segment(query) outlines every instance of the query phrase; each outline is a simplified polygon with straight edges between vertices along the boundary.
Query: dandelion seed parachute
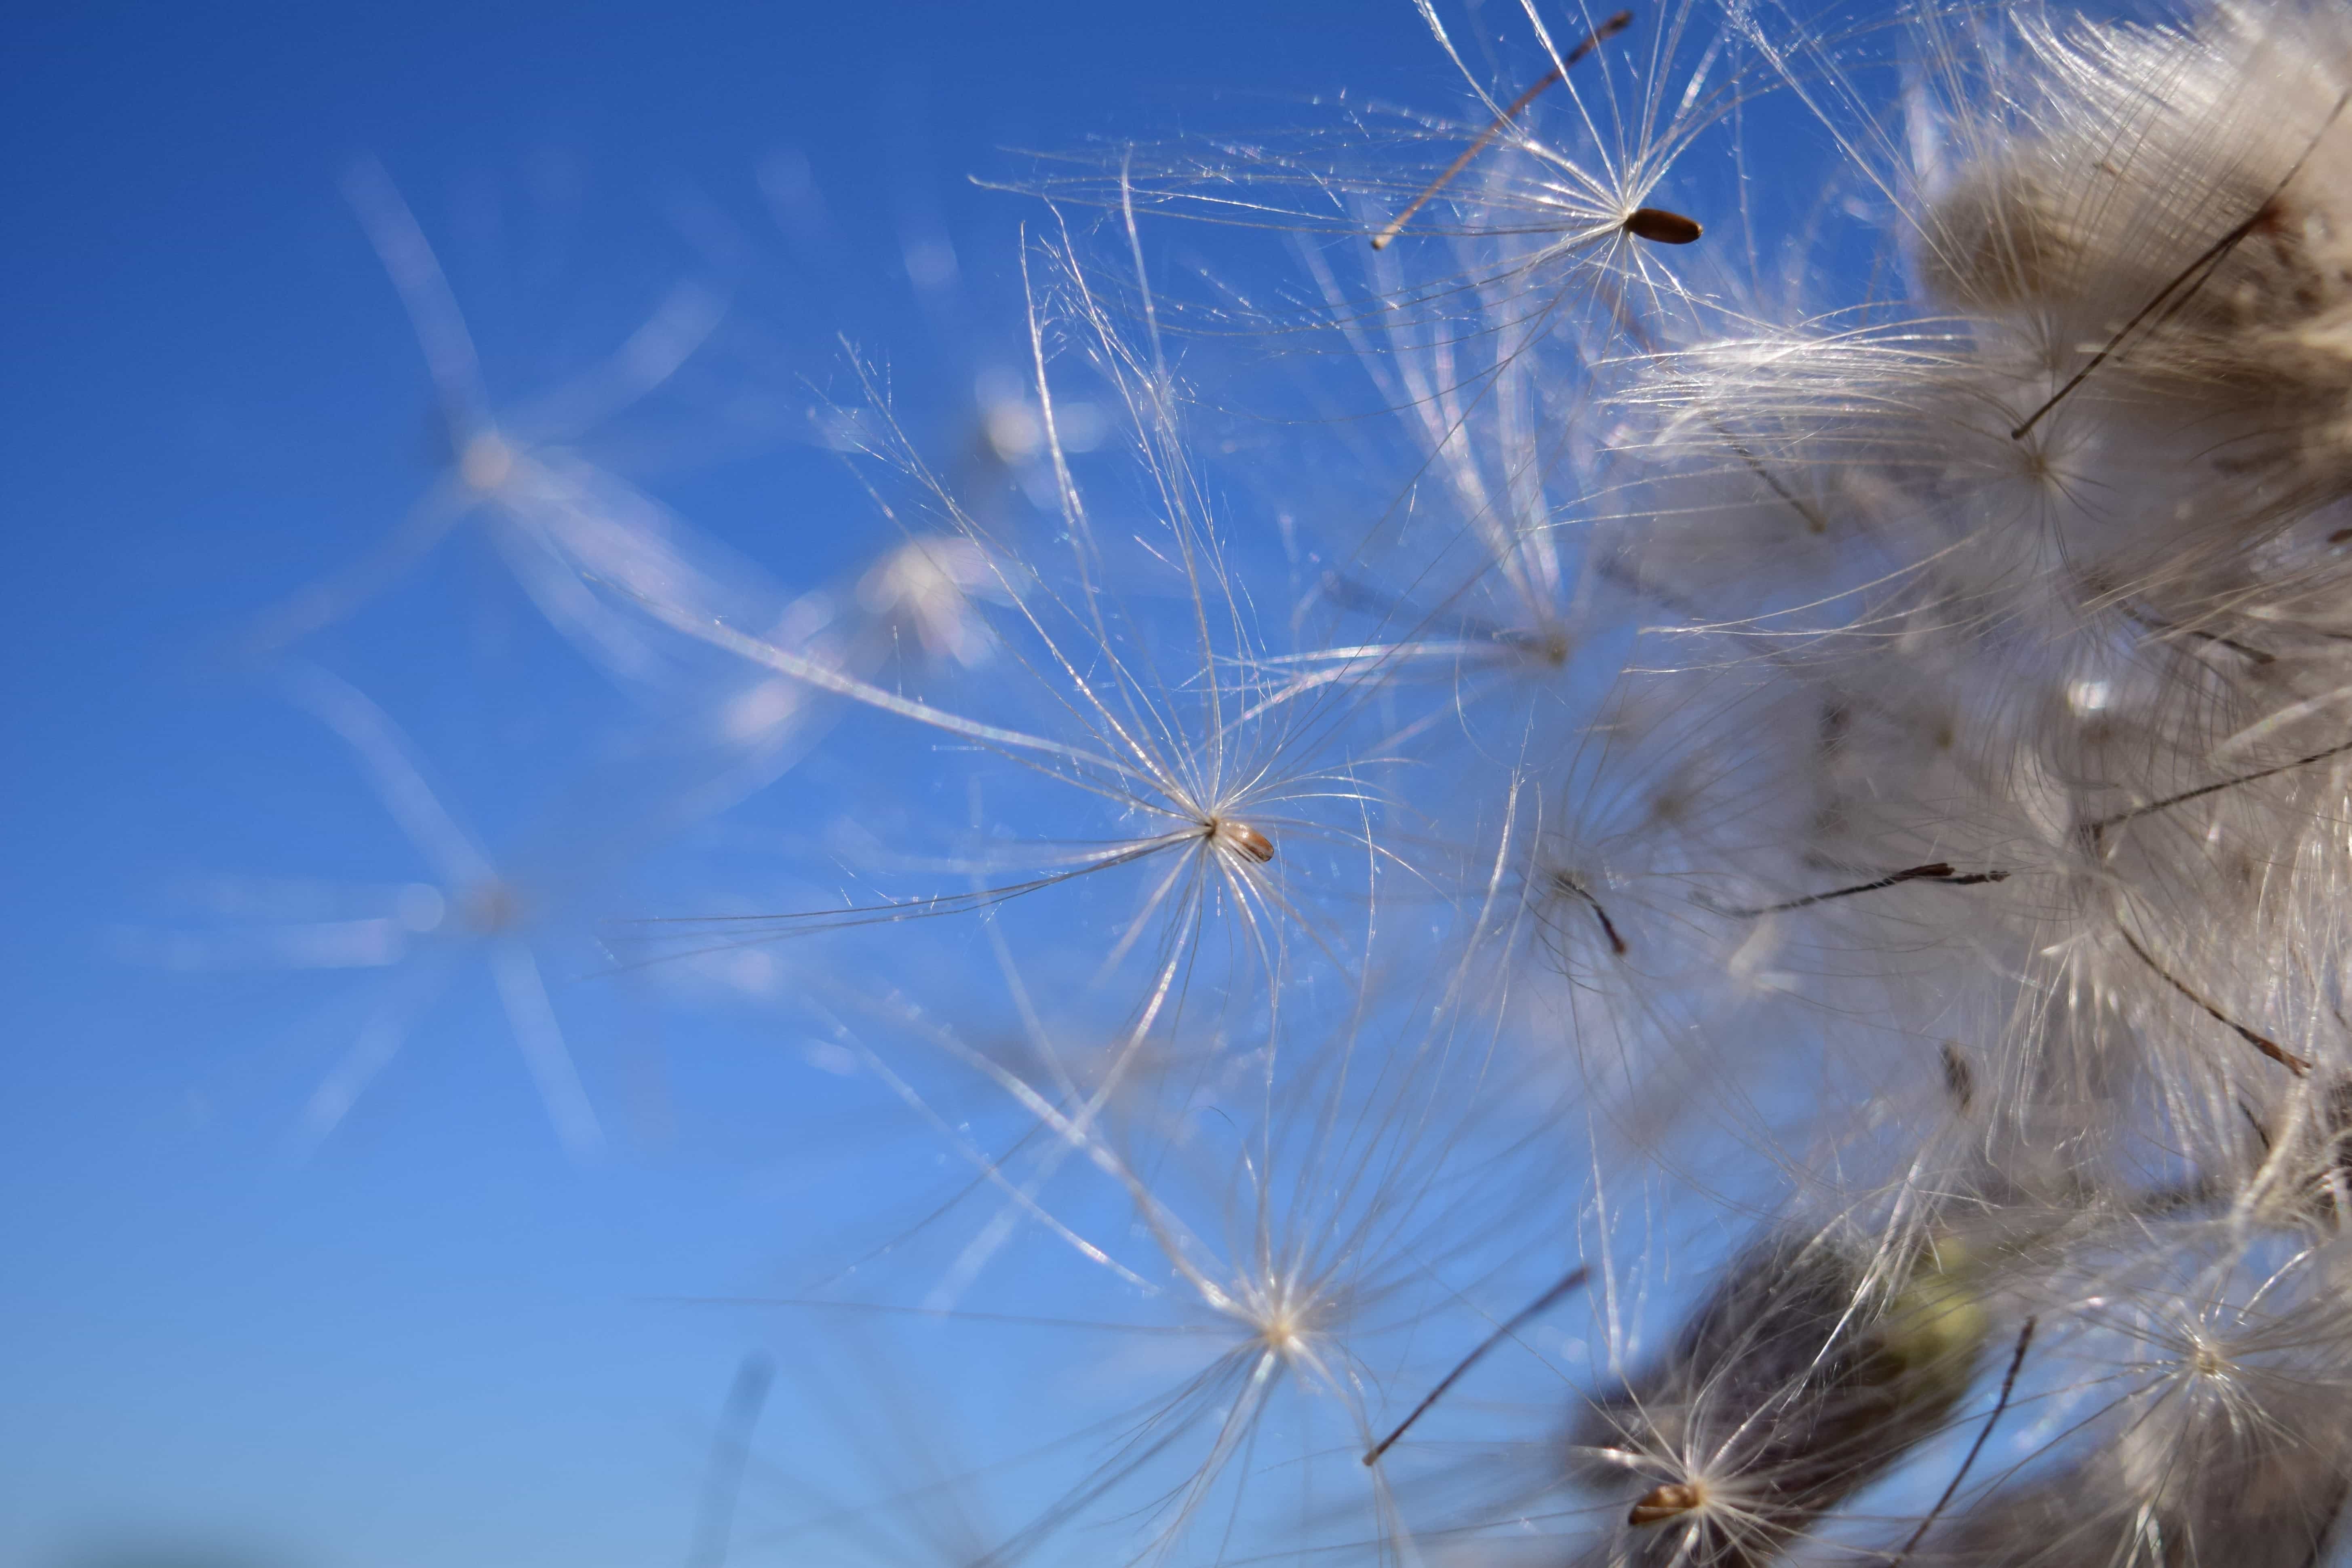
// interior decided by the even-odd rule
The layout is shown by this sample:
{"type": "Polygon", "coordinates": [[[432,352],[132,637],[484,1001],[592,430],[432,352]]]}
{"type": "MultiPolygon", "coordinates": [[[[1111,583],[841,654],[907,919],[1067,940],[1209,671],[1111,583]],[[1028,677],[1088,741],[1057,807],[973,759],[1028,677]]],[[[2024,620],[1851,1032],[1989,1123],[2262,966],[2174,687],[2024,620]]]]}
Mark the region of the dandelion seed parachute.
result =
{"type": "Polygon", "coordinates": [[[669,383],[717,331],[729,308],[725,291],[714,283],[689,280],[675,289],[604,363],[501,417],[493,409],[474,342],[433,247],[384,168],[366,159],[348,172],[345,189],[411,319],[428,367],[447,442],[447,468],[392,534],[360,560],[308,586],[256,622],[241,639],[248,654],[268,659],[356,611],[466,522],[478,522],[527,595],[552,626],[619,684],[664,708],[708,696],[712,673],[692,645],[663,635],[636,602],[648,594],[693,604],[705,613],[766,621],[779,614],[782,597],[758,567],[695,531],[652,497],[569,445],[669,383]]]}

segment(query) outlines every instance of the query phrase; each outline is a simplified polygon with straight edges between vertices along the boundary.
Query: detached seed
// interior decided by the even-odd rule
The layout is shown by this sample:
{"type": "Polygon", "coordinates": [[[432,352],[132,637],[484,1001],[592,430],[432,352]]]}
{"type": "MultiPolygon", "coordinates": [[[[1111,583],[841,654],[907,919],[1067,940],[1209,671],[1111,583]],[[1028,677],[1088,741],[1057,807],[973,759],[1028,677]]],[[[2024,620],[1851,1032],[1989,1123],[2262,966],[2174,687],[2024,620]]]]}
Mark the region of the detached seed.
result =
{"type": "Polygon", "coordinates": [[[1636,237],[1654,243],[1668,245],[1685,245],[1697,240],[1703,233],[1701,225],[1692,218],[1664,209],[1640,207],[1626,217],[1622,226],[1636,237]]]}
{"type": "Polygon", "coordinates": [[[1275,856],[1274,846],[1265,835],[1245,824],[1230,820],[1222,820],[1213,825],[1210,835],[1213,838],[1262,864],[1269,863],[1275,856]]]}
{"type": "Polygon", "coordinates": [[[1643,1527],[1666,1522],[1696,1510],[1702,1502],[1702,1493],[1697,1486],[1686,1483],[1670,1483],[1657,1487],[1636,1500],[1628,1515],[1628,1524],[1643,1527]]]}

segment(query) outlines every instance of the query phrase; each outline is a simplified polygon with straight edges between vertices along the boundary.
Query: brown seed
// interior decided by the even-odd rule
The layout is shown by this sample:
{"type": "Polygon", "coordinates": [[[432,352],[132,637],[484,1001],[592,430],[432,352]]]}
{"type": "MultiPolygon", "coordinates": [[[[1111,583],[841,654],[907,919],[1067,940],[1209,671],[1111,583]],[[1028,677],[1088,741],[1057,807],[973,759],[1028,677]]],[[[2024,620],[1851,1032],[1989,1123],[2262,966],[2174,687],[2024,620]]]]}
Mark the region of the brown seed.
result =
{"type": "Polygon", "coordinates": [[[1639,1527],[1666,1522],[1696,1510],[1703,1500],[1702,1489],[1690,1483],[1670,1483],[1657,1487],[1636,1500],[1628,1515],[1628,1524],[1639,1527]]]}
{"type": "Polygon", "coordinates": [[[1701,225],[1692,218],[1664,209],[1642,207],[1636,209],[1624,219],[1622,227],[1636,237],[1657,244],[1684,245],[1698,240],[1703,232],[1701,225]]]}
{"type": "Polygon", "coordinates": [[[1228,819],[1222,819],[1211,824],[1209,836],[1212,839],[1249,857],[1261,864],[1271,862],[1275,853],[1273,845],[1265,835],[1245,824],[1228,819]]]}

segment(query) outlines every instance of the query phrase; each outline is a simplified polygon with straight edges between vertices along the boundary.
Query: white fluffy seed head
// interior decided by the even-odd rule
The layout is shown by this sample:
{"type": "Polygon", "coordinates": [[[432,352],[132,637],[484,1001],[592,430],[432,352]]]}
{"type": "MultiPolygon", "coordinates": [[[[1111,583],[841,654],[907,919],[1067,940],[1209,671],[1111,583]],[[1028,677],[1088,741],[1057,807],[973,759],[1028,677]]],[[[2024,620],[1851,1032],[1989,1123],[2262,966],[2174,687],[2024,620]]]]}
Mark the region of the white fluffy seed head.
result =
{"type": "Polygon", "coordinates": [[[1972,127],[1979,155],[1946,178],[1922,216],[1917,267],[1929,291],[2039,344],[2054,376],[2064,378],[2105,346],[2098,384],[2072,395],[2107,403],[2142,399],[2141,417],[2177,423],[2181,405],[2210,416],[2230,407],[2240,446],[2265,438],[2342,484],[2352,462],[2352,24],[2337,7],[2284,5],[2217,9],[2189,27],[2026,28],[2027,79],[2002,83],[2010,123],[1972,127]]]}

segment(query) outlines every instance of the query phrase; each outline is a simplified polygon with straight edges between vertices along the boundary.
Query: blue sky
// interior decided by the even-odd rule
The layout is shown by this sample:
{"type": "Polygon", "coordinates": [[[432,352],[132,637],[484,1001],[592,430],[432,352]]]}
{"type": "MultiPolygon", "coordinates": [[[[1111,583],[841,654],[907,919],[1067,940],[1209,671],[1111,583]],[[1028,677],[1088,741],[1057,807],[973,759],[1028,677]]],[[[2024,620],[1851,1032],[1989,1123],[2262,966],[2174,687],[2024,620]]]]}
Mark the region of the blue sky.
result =
{"type": "Polygon", "coordinates": [[[691,375],[611,434],[614,461],[668,505],[791,585],[832,579],[879,535],[860,489],[805,434],[810,386],[843,385],[842,332],[885,363],[918,441],[948,451],[965,433],[973,371],[1015,342],[1014,226],[1037,208],[966,181],[1023,167],[1003,151],[1218,126],[1243,94],[1293,99],[1342,87],[1449,102],[1444,68],[1406,4],[662,6],[426,4],[381,7],[45,5],[17,18],[0,87],[0,286],[10,303],[0,455],[12,559],[0,582],[7,656],[7,1043],[0,1062],[0,1562],[79,1565],[142,1542],[201,1546],[254,1564],[639,1564],[683,1556],[715,1412],[746,1352],[808,1355],[807,1327],[668,1300],[760,1290],[817,1213],[822,1088],[740,1023],[709,1029],[596,973],[594,921],[634,912],[622,843],[579,826],[580,735],[605,694],[495,577],[485,552],[454,544],[306,649],[399,719],[443,794],[487,845],[576,884],[541,952],[549,984],[601,1091],[656,1058],[671,1077],[614,1111],[611,1152],[583,1166],[554,1140],[480,967],[456,961],[432,1005],[383,996],[398,975],[167,960],[168,933],[381,913],[429,875],[342,742],[231,652],[241,626],[387,533],[431,479],[438,439],[416,341],[341,186],[355,159],[379,160],[438,250],[499,393],[528,395],[595,363],[684,278],[719,278],[734,308],[691,375]],[[297,1162],[285,1150],[302,1100],[378,1005],[409,1009],[406,1051],[325,1147],[297,1162]]]}

